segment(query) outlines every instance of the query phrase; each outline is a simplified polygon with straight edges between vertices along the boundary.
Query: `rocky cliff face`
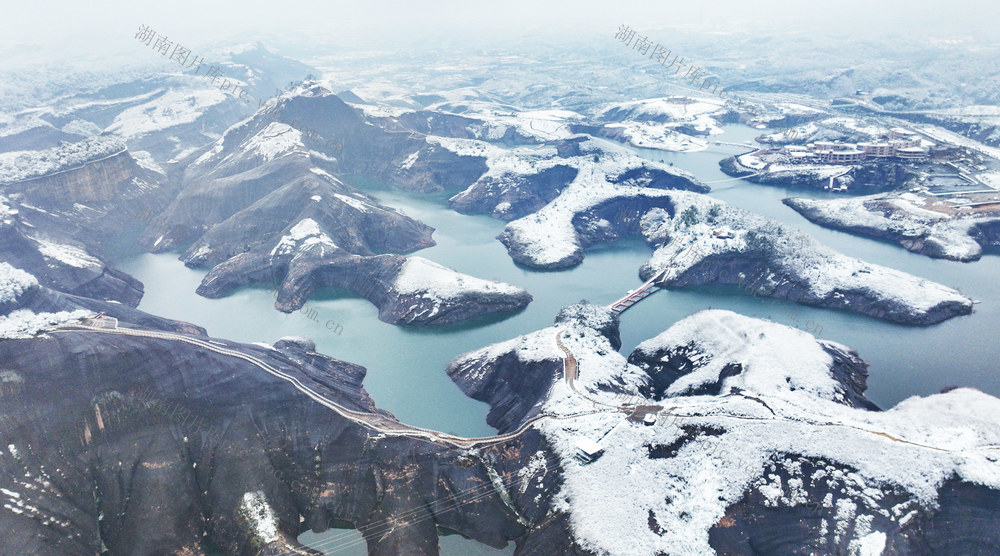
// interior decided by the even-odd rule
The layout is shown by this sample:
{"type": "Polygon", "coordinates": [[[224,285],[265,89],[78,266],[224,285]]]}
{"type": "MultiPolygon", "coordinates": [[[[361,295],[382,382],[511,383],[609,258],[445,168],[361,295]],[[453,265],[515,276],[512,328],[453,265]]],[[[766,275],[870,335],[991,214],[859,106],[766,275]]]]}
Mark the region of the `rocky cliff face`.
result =
{"type": "Polygon", "coordinates": [[[82,203],[105,202],[117,199],[122,193],[132,177],[142,171],[123,147],[119,152],[97,160],[86,161],[75,167],[8,185],[6,191],[10,194],[22,193],[29,200],[46,205],[58,203],[69,198],[82,203]]]}
{"type": "Polygon", "coordinates": [[[504,433],[514,430],[522,423],[539,414],[543,402],[552,384],[560,378],[562,370],[562,355],[551,340],[554,335],[554,329],[545,329],[536,333],[459,356],[448,365],[447,371],[452,380],[471,398],[488,403],[491,409],[487,417],[487,423],[504,433]],[[532,349],[538,343],[549,346],[547,351],[532,349]]]}
{"type": "Polygon", "coordinates": [[[130,276],[113,268],[103,259],[90,254],[87,246],[73,239],[59,229],[47,226],[54,220],[63,227],[79,229],[73,219],[55,215],[32,205],[26,208],[11,199],[0,196],[0,258],[17,268],[39,277],[42,284],[52,289],[75,295],[103,300],[114,300],[133,306],[138,305],[143,293],[142,283],[130,276]]]}
{"type": "Polygon", "coordinates": [[[98,299],[109,299],[136,306],[142,295],[142,284],[126,274],[112,268],[105,258],[131,237],[164,205],[172,190],[164,173],[143,158],[141,163],[131,156],[120,141],[100,137],[20,156],[16,159],[27,166],[4,170],[5,176],[14,173],[26,178],[0,186],[0,258],[38,277],[43,285],[66,293],[98,299]]]}
{"type": "MultiPolygon", "coordinates": [[[[0,541],[0,552],[15,554],[205,554],[214,549],[226,554],[317,554],[298,545],[295,537],[306,528],[321,532],[333,524],[358,528],[366,537],[370,554],[437,554],[437,531],[456,532],[497,547],[522,534],[524,527],[492,485],[515,478],[520,441],[469,452],[423,440],[376,433],[316,403],[290,385],[242,359],[179,341],[108,334],[82,330],[53,332],[39,338],[1,341],[0,439],[5,447],[0,462],[0,526],[9,533],[0,541]]],[[[306,342],[280,341],[272,348],[212,341],[257,359],[341,405],[392,426],[392,417],[376,409],[361,387],[365,369],[316,354],[306,342]]]]}

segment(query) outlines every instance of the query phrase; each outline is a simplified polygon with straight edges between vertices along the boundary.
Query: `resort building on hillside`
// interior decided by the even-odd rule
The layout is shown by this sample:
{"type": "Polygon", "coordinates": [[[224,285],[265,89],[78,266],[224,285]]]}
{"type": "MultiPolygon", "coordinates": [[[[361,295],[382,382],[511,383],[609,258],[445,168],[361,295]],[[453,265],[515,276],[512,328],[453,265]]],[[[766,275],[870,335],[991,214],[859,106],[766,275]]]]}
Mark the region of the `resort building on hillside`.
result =
{"type": "MultiPolygon", "coordinates": [[[[928,149],[923,146],[920,136],[902,128],[892,128],[886,139],[875,142],[866,142],[857,144],[827,141],[817,141],[806,145],[807,150],[820,162],[839,163],[854,163],[873,158],[924,159],[928,154],[928,149]]],[[[792,155],[803,159],[803,152],[797,151],[792,155]]]]}

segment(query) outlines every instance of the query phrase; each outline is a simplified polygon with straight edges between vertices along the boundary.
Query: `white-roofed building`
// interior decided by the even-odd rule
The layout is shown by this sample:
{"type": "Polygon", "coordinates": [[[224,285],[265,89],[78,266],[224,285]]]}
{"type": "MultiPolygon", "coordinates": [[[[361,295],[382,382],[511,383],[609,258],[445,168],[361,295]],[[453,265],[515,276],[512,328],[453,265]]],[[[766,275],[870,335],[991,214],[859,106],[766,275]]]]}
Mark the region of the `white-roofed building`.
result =
{"type": "Polygon", "coordinates": [[[603,453],[603,450],[597,442],[585,437],[577,438],[576,445],[576,458],[587,463],[594,461],[603,453]]]}

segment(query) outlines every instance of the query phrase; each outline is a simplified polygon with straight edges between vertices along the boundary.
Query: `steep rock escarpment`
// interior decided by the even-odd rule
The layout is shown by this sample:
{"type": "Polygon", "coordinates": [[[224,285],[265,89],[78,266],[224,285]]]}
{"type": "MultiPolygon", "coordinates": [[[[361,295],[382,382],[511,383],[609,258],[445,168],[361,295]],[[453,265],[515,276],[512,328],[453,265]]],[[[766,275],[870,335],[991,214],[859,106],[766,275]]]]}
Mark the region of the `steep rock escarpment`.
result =
{"type": "Polygon", "coordinates": [[[32,276],[4,262],[0,262],[0,280],[5,291],[0,293],[0,319],[14,320],[25,317],[27,312],[35,314],[78,313],[92,316],[100,313],[124,323],[190,334],[205,334],[205,329],[184,322],[158,317],[144,312],[122,303],[69,294],[54,290],[42,285],[32,276]]]}
{"type": "Polygon", "coordinates": [[[171,191],[165,175],[144,157],[133,158],[120,141],[102,136],[37,152],[23,154],[13,161],[15,168],[3,168],[4,175],[15,174],[23,179],[0,186],[0,258],[34,275],[47,287],[69,294],[103,300],[113,300],[133,306],[138,305],[143,293],[142,284],[130,276],[111,267],[106,258],[116,253],[164,204],[171,191]]]}
{"type": "Polygon", "coordinates": [[[491,407],[486,421],[501,432],[507,432],[517,428],[522,423],[538,414],[551,386],[560,376],[563,367],[562,354],[555,345],[555,329],[544,329],[537,332],[459,356],[448,365],[447,371],[450,378],[471,398],[488,403],[491,407]]]}
{"type": "MultiPolygon", "coordinates": [[[[0,258],[11,265],[37,277],[44,286],[69,294],[103,300],[114,300],[134,307],[138,305],[143,293],[143,287],[140,282],[127,274],[113,268],[104,260],[88,252],[88,247],[63,233],[53,224],[37,217],[37,208],[26,212],[16,201],[0,196],[0,258]]],[[[60,223],[66,227],[75,226],[71,220],[63,219],[60,223]]]]}
{"type": "MultiPolygon", "coordinates": [[[[317,393],[383,427],[402,427],[389,415],[376,409],[361,387],[365,369],[318,355],[306,341],[280,341],[273,348],[220,341],[194,344],[172,338],[152,338],[85,330],[62,330],[31,339],[1,341],[0,438],[5,448],[0,461],[0,527],[8,532],[0,542],[0,552],[24,554],[204,554],[214,550],[227,554],[319,554],[301,547],[295,539],[306,527],[321,532],[334,524],[359,529],[367,540],[370,554],[436,554],[438,532],[455,532],[497,547],[524,534],[524,518],[511,510],[510,501],[520,499],[518,474],[538,448],[537,433],[526,447],[520,440],[468,450],[405,435],[379,433],[314,402],[291,384],[244,360],[203,346],[215,346],[241,353],[295,380],[317,393]]],[[[537,507],[538,502],[525,501],[523,508],[537,507]]]]}
{"type": "Polygon", "coordinates": [[[621,347],[618,315],[604,307],[578,304],[562,309],[555,319],[556,326],[544,329],[458,356],[447,366],[447,373],[466,395],[490,405],[487,422],[502,432],[513,430],[526,421],[538,416],[553,384],[563,377],[565,354],[555,340],[560,327],[576,325],[597,331],[614,350],[621,347]]]}
{"type": "Polygon", "coordinates": [[[10,162],[13,168],[0,167],[0,182],[6,176],[15,175],[19,180],[0,186],[0,193],[9,197],[11,203],[18,206],[22,215],[49,234],[64,235],[87,246],[91,253],[104,254],[107,243],[114,243],[123,236],[133,234],[162,209],[175,191],[161,168],[150,160],[147,153],[137,153],[135,159],[121,141],[109,136],[99,136],[42,151],[28,152],[10,162]]]}

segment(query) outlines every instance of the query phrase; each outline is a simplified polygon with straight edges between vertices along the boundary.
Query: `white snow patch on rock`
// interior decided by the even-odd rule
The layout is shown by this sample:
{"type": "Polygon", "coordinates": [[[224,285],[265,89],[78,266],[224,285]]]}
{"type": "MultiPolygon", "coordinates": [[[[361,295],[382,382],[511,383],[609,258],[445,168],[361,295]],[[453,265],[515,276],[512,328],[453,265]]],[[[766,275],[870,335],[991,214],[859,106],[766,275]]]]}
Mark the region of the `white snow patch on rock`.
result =
{"type": "Polygon", "coordinates": [[[45,258],[55,260],[66,265],[78,268],[98,268],[103,265],[98,259],[88,254],[81,248],[71,245],[55,243],[38,238],[32,238],[37,245],[39,251],[45,258]]]}
{"type": "Polygon", "coordinates": [[[239,509],[239,515],[245,519],[253,532],[265,545],[279,540],[277,516],[269,505],[262,490],[253,492],[248,492],[243,495],[239,509]]]}
{"type": "Polygon", "coordinates": [[[513,295],[521,294],[525,290],[509,284],[481,279],[455,271],[421,257],[413,256],[408,257],[394,283],[394,289],[401,294],[422,294],[434,297],[441,301],[453,300],[470,293],[513,295]]]}
{"type": "Polygon", "coordinates": [[[271,122],[268,126],[244,142],[243,148],[245,152],[259,156],[266,162],[285,154],[304,148],[301,132],[286,124],[278,122],[271,122]]]}
{"type": "Polygon", "coordinates": [[[849,549],[854,556],[881,556],[885,548],[886,538],[886,533],[875,531],[855,540],[850,543],[849,549]]]}
{"type": "Polygon", "coordinates": [[[363,201],[345,195],[339,194],[334,194],[335,197],[341,201],[362,213],[367,213],[373,207],[363,201]]]}
{"type": "Polygon", "coordinates": [[[605,127],[612,128],[622,128],[623,133],[629,144],[636,147],[678,152],[692,152],[704,150],[708,147],[708,141],[703,139],[684,134],[676,131],[666,124],[627,121],[622,123],[609,124],[605,127]]]}
{"type": "Polygon", "coordinates": [[[227,95],[215,87],[184,90],[169,90],[162,95],[148,102],[123,110],[106,130],[127,138],[132,138],[176,126],[194,122],[212,106],[222,103],[227,99],[227,95]]]}
{"type": "Polygon", "coordinates": [[[270,256],[291,254],[291,253],[317,247],[321,250],[320,256],[325,255],[326,249],[334,249],[338,247],[316,221],[310,218],[304,218],[294,225],[281,239],[271,251],[270,256]]]}

